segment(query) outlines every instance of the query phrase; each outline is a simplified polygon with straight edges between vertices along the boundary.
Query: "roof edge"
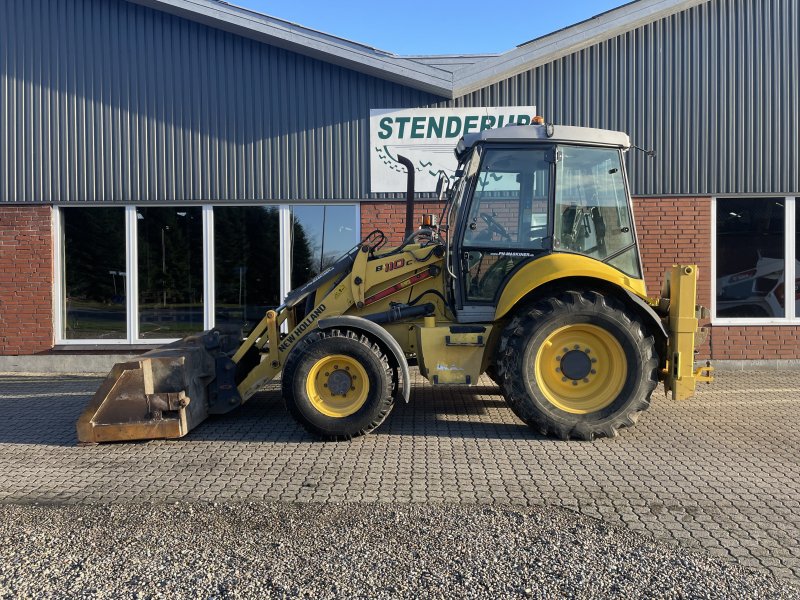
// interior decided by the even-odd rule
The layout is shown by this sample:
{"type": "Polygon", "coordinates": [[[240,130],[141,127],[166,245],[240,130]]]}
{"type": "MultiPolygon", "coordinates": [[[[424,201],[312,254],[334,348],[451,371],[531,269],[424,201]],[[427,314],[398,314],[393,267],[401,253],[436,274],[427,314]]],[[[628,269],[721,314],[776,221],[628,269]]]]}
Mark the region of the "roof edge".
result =
{"type": "Polygon", "coordinates": [[[127,0],[135,4],[151,8],[300,54],[437,95],[449,99],[453,98],[453,77],[450,71],[402,57],[364,45],[243,8],[213,0],[127,0]]]}
{"type": "Polygon", "coordinates": [[[408,56],[401,56],[218,0],[126,0],[132,3],[161,11],[303,55],[448,99],[457,98],[658,20],[711,1],[707,0],[637,0],[525,43],[512,50],[500,54],[408,56]],[[449,68],[432,64],[427,59],[447,59],[475,58],[475,63],[462,66],[454,64],[449,68]]]}

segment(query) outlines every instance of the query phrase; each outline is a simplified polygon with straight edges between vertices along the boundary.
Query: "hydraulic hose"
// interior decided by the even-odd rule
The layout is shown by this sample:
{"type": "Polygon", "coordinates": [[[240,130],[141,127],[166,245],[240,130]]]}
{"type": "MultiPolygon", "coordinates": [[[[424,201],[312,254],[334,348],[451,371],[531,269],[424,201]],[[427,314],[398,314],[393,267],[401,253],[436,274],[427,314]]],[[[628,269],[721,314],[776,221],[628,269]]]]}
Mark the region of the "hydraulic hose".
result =
{"type": "Polygon", "coordinates": [[[423,316],[427,316],[432,315],[435,311],[435,305],[431,303],[426,303],[416,306],[400,305],[394,307],[387,311],[364,316],[363,318],[378,324],[386,324],[407,319],[423,316]]]}

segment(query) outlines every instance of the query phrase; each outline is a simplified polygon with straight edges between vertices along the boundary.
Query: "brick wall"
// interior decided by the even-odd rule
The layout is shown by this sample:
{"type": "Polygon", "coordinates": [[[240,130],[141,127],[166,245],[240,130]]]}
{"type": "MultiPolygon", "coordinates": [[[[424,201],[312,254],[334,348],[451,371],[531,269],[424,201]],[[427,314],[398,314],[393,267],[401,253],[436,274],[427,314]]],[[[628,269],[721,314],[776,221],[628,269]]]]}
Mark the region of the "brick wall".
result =
{"type": "MultiPolygon", "coordinates": [[[[700,271],[698,286],[698,301],[709,308],[711,303],[711,199],[707,197],[693,198],[634,198],[634,208],[648,292],[652,296],[658,295],[664,274],[675,263],[698,264],[700,271]]],[[[711,328],[708,340],[700,348],[699,359],[734,360],[800,359],[800,327],[790,326],[716,326],[711,328]]],[[[366,202],[361,204],[362,233],[378,227],[388,235],[390,244],[397,244],[402,239],[405,223],[405,204],[398,202],[366,202]]],[[[442,208],[437,202],[422,202],[415,207],[415,223],[419,223],[422,214],[430,212],[440,216],[442,208]]]]}
{"type": "Polygon", "coordinates": [[[51,349],[53,344],[52,300],[53,260],[50,206],[0,206],[0,355],[32,354],[51,349]]]}
{"type": "MultiPolygon", "coordinates": [[[[633,201],[647,285],[649,294],[656,295],[660,290],[660,283],[663,273],[675,262],[695,263],[699,266],[698,301],[707,307],[711,307],[711,198],[638,198],[633,201]]],[[[717,326],[711,327],[708,342],[699,348],[701,359],[737,360],[800,359],[800,326],[717,326]]]]}
{"type": "MultiPolygon", "coordinates": [[[[659,295],[664,275],[676,263],[699,265],[699,274],[697,296],[699,303],[707,307],[711,306],[711,198],[686,198],[634,198],[634,213],[648,294],[653,297],[659,295]]],[[[699,347],[698,359],[729,357],[711,356],[712,332],[707,342],[699,347]]]]}
{"type": "MultiPolygon", "coordinates": [[[[406,209],[405,202],[361,202],[361,233],[365,235],[376,228],[382,230],[387,237],[389,245],[397,245],[402,242],[405,229],[405,221],[406,209]]],[[[415,204],[414,228],[416,229],[422,222],[422,216],[429,213],[435,214],[438,220],[441,216],[443,206],[440,202],[419,202],[415,204]]]]}

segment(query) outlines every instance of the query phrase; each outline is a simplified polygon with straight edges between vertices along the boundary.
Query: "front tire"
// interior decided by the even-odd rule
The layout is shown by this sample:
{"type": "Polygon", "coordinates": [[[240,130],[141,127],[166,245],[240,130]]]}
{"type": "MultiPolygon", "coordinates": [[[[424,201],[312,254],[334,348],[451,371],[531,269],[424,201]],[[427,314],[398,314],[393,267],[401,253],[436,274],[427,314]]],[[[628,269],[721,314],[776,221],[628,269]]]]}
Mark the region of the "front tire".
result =
{"type": "Polygon", "coordinates": [[[575,438],[589,440],[599,437],[615,437],[619,429],[634,425],[641,412],[649,407],[651,395],[657,384],[658,361],[653,337],[646,335],[643,324],[636,315],[615,299],[593,291],[567,291],[556,297],[541,300],[513,319],[503,332],[500,345],[499,374],[508,404],[519,418],[536,430],[565,439],[575,438]]]}
{"type": "Polygon", "coordinates": [[[285,404],[291,415],[310,433],[328,440],[345,440],[365,434],[377,428],[386,418],[393,407],[393,378],[387,357],[368,337],[352,331],[329,330],[312,333],[299,342],[288,358],[283,371],[282,385],[285,404]]]}

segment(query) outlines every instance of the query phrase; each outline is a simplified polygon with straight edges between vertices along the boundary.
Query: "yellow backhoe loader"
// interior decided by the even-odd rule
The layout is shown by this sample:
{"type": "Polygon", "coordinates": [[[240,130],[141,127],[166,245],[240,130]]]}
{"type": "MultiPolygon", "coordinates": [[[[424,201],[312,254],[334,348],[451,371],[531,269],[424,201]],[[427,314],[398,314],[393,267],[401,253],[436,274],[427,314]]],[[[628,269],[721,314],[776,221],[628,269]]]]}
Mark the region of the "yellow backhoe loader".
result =
{"type": "Polygon", "coordinates": [[[696,265],[677,265],[667,275],[660,297],[647,297],[623,156],[631,146],[628,135],[614,131],[543,124],[500,128],[464,136],[455,150],[459,165],[452,181],[441,173],[438,193],[445,206],[440,225],[435,215],[426,215],[420,228],[413,227],[414,167],[401,157],[408,170],[407,227],[403,244],[389,249],[383,232],[375,231],[308,283],[288,294],[282,306],[268,312],[247,337],[214,330],[197,334],[115,366],[77,422],[80,443],[181,437],[211,414],[227,413],[248,400],[267,382],[282,374],[282,394],[289,412],[308,430],[321,438],[342,440],[368,433],[385,421],[395,403],[410,400],[409,362],[433,385],[475,385],[483,372],[489,374],[518,418],[537,430],[563,439],[611,436],[636,422],[660,379],[675,400],[691,397],[698,381],[712,381],[710,366],[694,368],[694,346],[700,308],[696,306],[696,265]]]}

